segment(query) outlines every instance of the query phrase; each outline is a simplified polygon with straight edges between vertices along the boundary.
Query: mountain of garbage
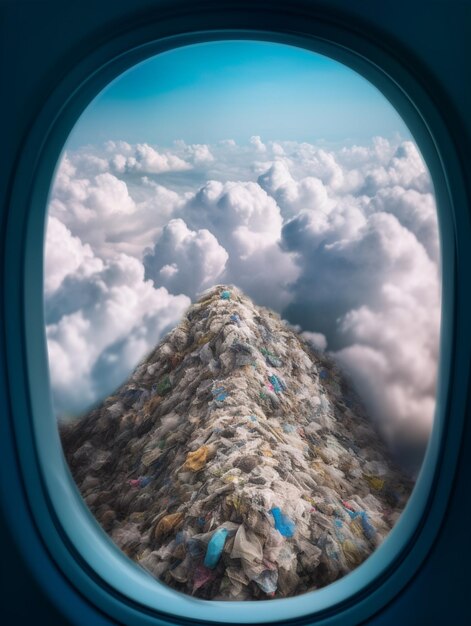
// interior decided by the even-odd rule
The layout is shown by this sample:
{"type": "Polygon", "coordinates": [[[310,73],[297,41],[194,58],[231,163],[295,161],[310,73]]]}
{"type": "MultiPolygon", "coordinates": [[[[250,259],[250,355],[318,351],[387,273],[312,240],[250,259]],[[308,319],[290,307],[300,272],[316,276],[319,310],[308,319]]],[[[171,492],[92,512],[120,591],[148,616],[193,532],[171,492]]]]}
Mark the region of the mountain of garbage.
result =
{"type": "Polygon", "coordinates": [[[331,360],[315,349],[273,311],[257,306],[235,286],[219,285],[207,291],[188,311],[182,322],[163,339],[120,389],[87,415],[60,428],[65,455],[74,478],[88,507],[116,545],[157,579],[179,591],[208,600],[251,600],[288,597],[323,587],[355,569],[377,548],[397,520],[414,486],[393,463],[352,388],[331,360]]]}

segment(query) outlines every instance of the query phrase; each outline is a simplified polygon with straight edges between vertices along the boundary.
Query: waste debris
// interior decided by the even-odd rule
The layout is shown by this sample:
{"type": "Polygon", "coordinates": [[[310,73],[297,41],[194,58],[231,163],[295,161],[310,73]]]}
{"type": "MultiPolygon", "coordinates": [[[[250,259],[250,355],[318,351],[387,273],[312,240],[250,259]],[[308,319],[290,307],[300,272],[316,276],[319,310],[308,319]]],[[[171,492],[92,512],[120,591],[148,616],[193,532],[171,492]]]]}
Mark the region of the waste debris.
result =
{"type": "Polygon", "coordinates": [[[59,424],[66,460],[87,506],[118,547],[156,579],[178,591],[203,599],[240,601],[290,597],[324,587],[359,566],[379,546],[401,514],[414,485],[395,465],[352,387],[333,361],[313,347],[271,310],[257,306],[234,285],[218,285],[204,292],[182,320],[137,367],[125,384],[82,418],[59,424]]]}

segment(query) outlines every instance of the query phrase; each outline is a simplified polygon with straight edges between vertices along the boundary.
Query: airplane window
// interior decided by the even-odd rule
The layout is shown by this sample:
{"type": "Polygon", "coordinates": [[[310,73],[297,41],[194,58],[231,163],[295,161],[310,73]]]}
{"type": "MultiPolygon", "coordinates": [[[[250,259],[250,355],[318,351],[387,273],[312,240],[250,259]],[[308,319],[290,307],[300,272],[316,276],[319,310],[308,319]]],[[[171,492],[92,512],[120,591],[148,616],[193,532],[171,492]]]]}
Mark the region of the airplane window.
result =
{"type": "Polygon", "coordinates": [[[155,584],[206,601],[269,601],[316,593],[377,559],[409,500],[427,448],[435,412],[441,302],[441,259],[434,185],[412,134],[391,104],[370,82],[337,61],[298,47],[257,41],[221,41],[181,47],[150,58],[120,75],[92,101],[75,125],[59,161],[50,193],[45,241],[44,304],[52,398],[65,458],[84,502],[108,538],[155,584]]]}

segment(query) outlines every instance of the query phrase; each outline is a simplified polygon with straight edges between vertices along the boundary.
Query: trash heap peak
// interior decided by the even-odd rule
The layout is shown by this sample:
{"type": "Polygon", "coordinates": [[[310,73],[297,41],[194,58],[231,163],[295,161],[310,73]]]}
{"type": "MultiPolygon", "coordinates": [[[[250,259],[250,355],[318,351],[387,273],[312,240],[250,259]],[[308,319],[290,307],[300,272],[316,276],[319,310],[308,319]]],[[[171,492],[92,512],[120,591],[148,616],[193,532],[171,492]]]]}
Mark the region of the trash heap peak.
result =
{"type": "Polygon", "coordinates": [[[86,504],[118,547],[152,576],[179,591],[208,600],[263,600],[287,597],[321,588],[358,567],[379,545],[398,519],[413,485],[395,468],[353,389],[333,363],[269,309],[258,307],[235,286],[217,285],[203,294],[176,328],[167,334],[119,390],[82,418],[60,427],[66,459],[86,504]]]}

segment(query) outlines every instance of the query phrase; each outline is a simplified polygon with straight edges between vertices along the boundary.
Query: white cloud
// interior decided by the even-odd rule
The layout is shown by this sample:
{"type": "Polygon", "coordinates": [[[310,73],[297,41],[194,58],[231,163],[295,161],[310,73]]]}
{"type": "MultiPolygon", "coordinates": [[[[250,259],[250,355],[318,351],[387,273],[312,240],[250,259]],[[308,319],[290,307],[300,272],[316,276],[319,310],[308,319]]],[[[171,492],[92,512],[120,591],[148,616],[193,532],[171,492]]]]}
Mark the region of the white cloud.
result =
{"type": "Polygon", "coordinates": [[[397,448],[426,441],[433,413],[438,353],[440,293],[438,224],[432,184],[420,154],[412,142],[389,141],[378,136],[369,144],[335,148],[291,141],[265,141],[254,135],[247,144],[226,140],[213,145],[175,142],[170,149],[110,141],[102,148],[87,148],[65,154],[52,189],[46,251],[46,306],[54,385],[63,408],[74,394],[72,352],[79,349],[88,354],[79,357],[77,397],[93,397],[130,373],[132,355],[148,349],[167,323],[174,323],[188,302],[187,297],[217,281],[235,283],[257,302],[274,308],[292,323],[300,325],[308,341],[335,354],[352,375],[376,421],[397,448]],[[149,321],[156,310],[165,322],[149,321]],[[119,316],[124,326],[112,320],[119,316]]]}
{"type": "Polygon", "coordinates": [[[308,331],[303,331],[301,334],[314,348],[322,352],[327,348],[327,341],[325,336],[321,333],[312,332],[308,331]]]}
{"type": "Polygon", "coordinates": [[[46,232],[45,257],[45,293],[47,297],[58,289],[66,276],[79,273],[85,276],[101,269],[102,265],[101,261],[95,257],[91,248],[88,244],[83,245],[79,238],[72,236],[69,230],[56,218],[49,217],[46,232]]]}
{"type": "MultiPolygon", "coordinates": [[[[187,144],[182,140],[176,140],[173,145],[177,148],[187,161],[191,161],[195,165],[205,165],[215,160],[208,144],[187,144]]],[[[225,145],[231,145],[229,142],[225,145]]]]}
{"type": "MultiPolygon", "coordinates": [[[[280,210],[276,203],[256,182],[232,182],[222,183],[218,181],[209,181],[198,192],[190,203],[185,213],[191,224],[204,224],[214,232],[222,242],[233,240],[237,230],[244,227],[252,236],[263,235],[263,241],[266,246],[279,239],[282,223],[282,218],[280,210]]],[[[244,241],[241,237],[239,253],[243,254],[251,245],[249,240],[244,241]]]]}
{"type": "Polygon", "coordinates": [[[110,161],[111,165],[115,171],[121,174],[128,172],[138,172],[146,174],[160,174],[165,172],[186,170],[191,169],[191,165],[176,155],[169,153],[161,153],[147,143],[136,144],[132,155],[127,155],[120,153],[115,154],[110,161]]]}
{"type": "Polygon", "coordinates": [[[117,153],[128,154],[128,155],[132,154],[133,148],[129,143],[121,140],[115,141],[110,140],[105,143],[105,149],[107,153],[113,154],[117,153]]]}
{"type": "Polygon", "coordinates": [[[76,228],[82,226],[81,230],[88,233],[90,229],[87,223],[108,218],[114,219],[120,215],[128,215],[134,212],[136,208],[134,202],[129,194],[126,183],[108,172],[97,175],[90,179],[76,176],[76,168],[67,160],[59,170],[58,175],[54,183],[50,208],[50,214],[64,222],[67,226],[71,226],[76,228]]]}
{"type": "Polygon", "coordinates": [[[163,225],[167,223],[174,211],[186,201],[186,193],[180,194],[145,176],[128,183],[123,179],[108,172],[90,177],[83,168],[84,158],[81,152],[79,155],[65,156],[58,171],[51,194],[49,213],[52,217],[59,219],[72,233],[80,238],[83,243],[91,246],[95,254],[102,258],[112,258],[118,251],[140,258],[144,249],[152,245],[155,237],[163,225]]]}
{"type": "Polygon", "coordinates": [[[409,141],[404,141],[396,149],[392,157],[385,165],[375,166],[371,167],[366,173],[364,185],[364,192],[371,196],[386,187],[397,185],[409,189],[414,189],[421,193],[428,193],[433,191],[430,179],[421,156],[413,142],[409,141]]]}
{"type": "Polygon", "coordinates": [[[274,200],[256,182],[228,182],[210,181],[201,188],[184,209],[185,220],[193,227],[203,226],[213,233],[229,255],[225,272],[219,280],[236,283],[252,297],[262,304],[279,309],[287,300],[287,284],[296,278],[297,269],[290,256],[283,252],[279,246],[283,221],[280,209],[274,200]]]}
{"type": "Polygon", "coordinates": [[[162,230],[155,243],[153,250],[147,252],[144,257],[144,264],[147,278],[151,278],[155,284],[164,286],[172,293],[184,293],[193,298],[201,290],[216,283],[223,272],[229,255],[213,234],[206,229],[190,230],[182,219],[172,219],[162,230]]]}
{"type": "Polygon", "coordinates": [[[267,151],[267,147],[266,146],[262,141],[260,136],[252,136],[250,139],[250,143],[254,146],[257,151],[263,153],[267,151]]]}
{"type": "Polygon", "coordinates": [[[237,145],[234,139],[226,139],[218,142],[220,146],[227,147],[234,147],[237,145]]]}
{"type": "Polygon", "coordinates": [[[372,416],[393,446],[400,451],[412,438],[423,443],[424,433],[429,432],[433,416],[440,313],[439,277],[436,266],[414,234],[400,224],[395,216],[382,212],[371,214],[360,228],[355,227],[347,238],[333,226],[323,229],[321,238],[318,230],[296,224],[302,217],[298,217],[286,226],[286,244],[291,251],[298,250],[302,272],[293,289],[294,298],[290,308],[294,320],[303,326],[325,333],[335,356],[347,369],[360,390],[372,416]]]}
{"type": "Polygon", "coordinates": [[[197,144],[190,146],[190,153],[193,158],[194,163],[200,164],[202,163],[214,161],[214,157],[211,152],[208,146],[204,144],[197,144]]]}
{"type": "Polygon", "coordinates": [[[104,173],[96,176],[94,180],[94,185],[90,186],[88,192],[88,205],[97,215],[110,216],[114,217],[121,214],[129,215],[134,212],[136,208],[134,202],[130,196],[125,182],[108,173],[104,173]]]}
{"type": "Polygon", "coordinates": [[[433,193],[421,193],[414,189],[409,189],[396,185],[378,190],[372,201],[372,205],[376,211],[384,211],[395,215],[403,226],[412,232],[423,245],[432,260],[439,263],[439,242],[437,212],[433,193]]]}
{"type": "Polygon", "coordinates": [[[190,302],[186,295],[173,296],[164,288],[155,289],[152,282],[144,280],[144,268],[137,259],[121,254],[112,262],[107,262],[88,276],[70,275],[64,280],[49,301],[50,317],[55,318],[47,327],[47,333],[50,369],[56,411],[68,413],[81,410],[113,390],[128,374],[148,351],[154,347],[162,332],[177,323],[190,302]]]}
{"type": "Polygon", "coordinates": [[[271,163],[269,168],[258,177],[258,183],[267,193],[273,196],[283,185],[294,183],[294,180],[290,173],[286,164],[281,159],[271,163]]]}
{"type": "Polygon", "coordinates": [[[348,175],[348,170],[344,170],[339,163],[334,152],[304,142],[288,145],[289,149],[285,151],[287,156],[296,167],[298,177],[311,176],[319,179],[327,186],[333,190],[341,190],[343,183],[344,185],[346,175],[348,175]]]}
{"type": "Polygon", "coordinates": [[[394,146],[386,139],[382,137],[374,137],[370,145],[355,145],[348,147],[342,147],[337,153],[337,160],[341,165],[345,166],[349,169],[365,168],[365,166],[370,165],[377,167],[379,165],[386,165],[394,154],[394,146]]]}
{"type": "Polygon", "coordinates": [[[310,176],[297,181],[291,175],[285,162],[278,160],[273,163],[268,170],[259,176],[258,181],[261,187],[274,197],[281,209],[285,218],[292,215],[296,215],[300,211],[306,209],[313,210],[326,211],[332,203],[329,201],[327,188],[320,179],[310,176]]]}

